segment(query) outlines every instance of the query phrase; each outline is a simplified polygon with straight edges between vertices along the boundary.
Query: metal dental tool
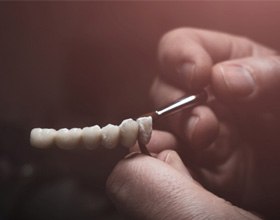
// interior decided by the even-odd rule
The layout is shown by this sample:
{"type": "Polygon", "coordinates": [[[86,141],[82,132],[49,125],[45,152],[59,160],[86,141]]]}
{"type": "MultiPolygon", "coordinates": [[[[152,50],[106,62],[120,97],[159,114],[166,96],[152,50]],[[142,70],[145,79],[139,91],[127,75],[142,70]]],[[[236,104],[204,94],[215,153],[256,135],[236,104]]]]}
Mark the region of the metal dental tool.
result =
{"type": "MultiPolygon", "coordinates": [[[[206,91],[203,90],[201,93],[184,97],[160,109],[150,113],[143,115],[146,116],[151,116],[154,123],[159,120],[165,117],[175,113],[178,111],[179,111],[192,108],[207,101],[207,95],[206,91]]],[[[150,155],[150,154],[145,145],[141,144],[139,144],[140,149],[143,154],[150,155]]]]}

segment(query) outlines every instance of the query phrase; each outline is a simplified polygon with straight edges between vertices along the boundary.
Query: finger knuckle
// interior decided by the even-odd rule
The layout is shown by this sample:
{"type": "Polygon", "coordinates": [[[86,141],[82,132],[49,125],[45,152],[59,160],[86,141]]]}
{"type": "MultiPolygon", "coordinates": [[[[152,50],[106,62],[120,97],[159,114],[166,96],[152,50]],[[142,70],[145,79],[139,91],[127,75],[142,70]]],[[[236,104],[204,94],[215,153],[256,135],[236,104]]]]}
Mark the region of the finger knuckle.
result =
{"type": "Polygon", "coordinates": [[[183,35],[185,35],[188,30],[188,28],[186,28],[180,27],[182,28],[177,28],[170,31],[169,31],[162,36],[164,37],[162,37],[160,42],[164,42],[175,39],[182,36],[183,35]]]}
{"type": "Polygon", "coordinates": [[[159,51],[160,55],[164,55],[168,54],[170,50],[179,49],[180,49],[180,47],[176,47],[183,41],[186,41],[188,38],[189,33],[191,33],[191,29],[189,28],[185,28],[181,27],[181,28],[174,29],[170,31],[163,35],[159,42],[159,51]]]}

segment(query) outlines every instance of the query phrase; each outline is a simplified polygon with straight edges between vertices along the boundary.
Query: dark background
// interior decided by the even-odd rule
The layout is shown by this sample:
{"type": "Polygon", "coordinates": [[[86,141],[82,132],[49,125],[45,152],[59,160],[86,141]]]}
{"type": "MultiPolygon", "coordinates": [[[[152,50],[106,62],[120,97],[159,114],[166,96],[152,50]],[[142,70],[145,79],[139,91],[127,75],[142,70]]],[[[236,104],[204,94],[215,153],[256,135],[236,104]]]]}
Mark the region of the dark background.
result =
{"type": "Polygon", "coordinates": [[[34,127],[78,127],[96,124],[119,123],[122,119],[142,114],[153,109],[149,101],[149,88],[155,75],[159,73],[156,56],[157,45],[160,38],[167,31],[181,26],[211,29],[249,37],[276,50],[280,50],[280,2],[258,1],[229,1],[153,2],[130,2],[90,2],[0,3],[0,161],[0,219],[122,219],[105,196],[105,180],[116,163],[126,152],[122,148],[110,151],[101,149],[94,151],[79,150],[67,151],[52,149],[44,151],[31,148],[28,142],[30,129],[34,127]]]}

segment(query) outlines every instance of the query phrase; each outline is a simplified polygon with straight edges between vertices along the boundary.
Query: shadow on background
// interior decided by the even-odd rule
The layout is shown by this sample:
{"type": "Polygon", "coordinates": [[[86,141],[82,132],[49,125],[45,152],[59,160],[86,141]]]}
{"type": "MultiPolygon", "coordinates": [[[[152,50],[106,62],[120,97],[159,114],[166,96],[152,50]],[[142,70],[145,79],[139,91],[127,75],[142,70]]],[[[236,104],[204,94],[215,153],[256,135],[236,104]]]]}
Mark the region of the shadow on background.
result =
{"type": "Polygon", "coordinates": [[[67,151],[52,149],[44,151],[31,148],[28,142],[29,132],[32,127],[78,127],[96,124],[119,123],[122,119],[142,114],[152,109],[149,99],[149,88],[155,75],[159,73],[156,56],[157,45],[160,38],[165,32],[178,27],[185,26],[217,30],[246,36],[271,47],[279,50],[280,31],[279,27],[280,11],[280,2],[250,2],[115,2],[15,3],[0,3],[0,104],[1,135],[0,162],[0,211],[0,219],[122,219],[105,196],[105,180],[116,162],[126,154],[125,150],[119,149],[110,151],[101,149],[94,151],[79,150],[67,151]]]}

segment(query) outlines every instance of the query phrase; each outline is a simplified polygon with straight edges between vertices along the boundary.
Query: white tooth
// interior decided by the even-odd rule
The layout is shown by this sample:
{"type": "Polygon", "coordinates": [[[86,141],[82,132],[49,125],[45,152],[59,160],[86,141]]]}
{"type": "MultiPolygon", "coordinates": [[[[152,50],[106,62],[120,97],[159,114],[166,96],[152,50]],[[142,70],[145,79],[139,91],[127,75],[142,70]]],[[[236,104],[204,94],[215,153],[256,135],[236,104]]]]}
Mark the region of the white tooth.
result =
{"type": "Polygon", "coordinates": [[[57,132],[53,129],[49,129],[33,128],[30,134],[30,142],[32,146],[40,148],[47,148],[53,145],[54,140],[56,133],[57,132]]]}
{"type": "Polygon", "coordinates": [[[87,149],[94,149],[98,147],[101,143],[101,128],[97,125],[90,127],[86,127],[82,129],[82,141],[84,145],[87,149]]]}
{"type": "Polygon", "coordinates": [[[102,146],[105,146],[103,147],[111,149],[115,147],[116,147],[119,141],[119,135],[120,131],[119,127],[111,124],[108,124],[108,125],[104,127],[101,129],[102,141],[102,146]]]}
{"type": "Polygon", "coordinates": [[[71,138],[71,143],[76,146],[78,146],[81,142],[82,129],[80,128],[73,128],[69,130],[70,140],[71,138]]]}
{"type": "Polygon", "coordinates": [[[123,121],[122,122],[119,127],[120,129],[120,144],[125,147],[129,148],[133,146],[136,142],[138,134],[138,124],[135,120],[131,119],[127,119],[123,121]]]}
{"type": "Polygon", "coordinates": [[[82,130],[79,128],[73,128],[69,130],[65,128],[58,130],[56,135],[55,142],[58,147],[62,149],[71,149],[75,148],[79,144],[81,137],[82,130]]]}
{"type": "Polygon", "coordinates": [[[152,132],[152,117],[150,116],[148,117],[142,117],[137,119],[137,120],[139,127],[138,137],[138,141],[143,144],[147,144],[150,140],[152,132]]]}

